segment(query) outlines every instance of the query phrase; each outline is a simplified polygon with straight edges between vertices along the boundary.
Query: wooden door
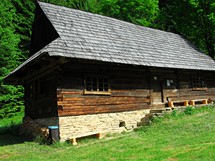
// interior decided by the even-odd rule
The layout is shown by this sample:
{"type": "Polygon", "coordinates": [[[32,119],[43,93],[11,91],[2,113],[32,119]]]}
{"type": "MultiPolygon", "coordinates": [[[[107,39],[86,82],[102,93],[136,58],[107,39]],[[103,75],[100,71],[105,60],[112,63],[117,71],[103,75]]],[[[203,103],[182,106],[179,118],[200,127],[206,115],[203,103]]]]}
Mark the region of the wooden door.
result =
{"type": "Polygon", "coordinates": [[[154,81],[152,82],[153,84],[152,83],[153,90],[153,103],[156,104],[163,103],[163,92],[162,85],[162,81],[156,80],[158,81],[154,81]]]}

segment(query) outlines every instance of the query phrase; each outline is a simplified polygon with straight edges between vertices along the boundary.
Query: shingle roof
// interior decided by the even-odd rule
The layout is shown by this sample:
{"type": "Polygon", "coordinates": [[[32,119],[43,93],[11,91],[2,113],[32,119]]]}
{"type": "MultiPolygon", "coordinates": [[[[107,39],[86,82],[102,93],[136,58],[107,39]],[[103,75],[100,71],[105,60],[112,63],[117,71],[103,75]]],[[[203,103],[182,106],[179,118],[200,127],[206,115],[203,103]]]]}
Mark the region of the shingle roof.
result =
{"type": "Polygon", "coordinates": [[[107,62],[128,64],[137,65],[158,67],[186,69],[205,70],[215,71],[215,64],[214,60],[200,51],[179,35],[172,33],[136,25],[116,19],[103,16],[82,11],[55,5],[42,2],[38,2],[41,8],[58,33],[60,37],[55,40],[31,57],[15,70],[11,74],[15,72],[34,59],[39,56],[44,52],[48,52],[49,56],[58,56],[94,60],[107,62]]]}

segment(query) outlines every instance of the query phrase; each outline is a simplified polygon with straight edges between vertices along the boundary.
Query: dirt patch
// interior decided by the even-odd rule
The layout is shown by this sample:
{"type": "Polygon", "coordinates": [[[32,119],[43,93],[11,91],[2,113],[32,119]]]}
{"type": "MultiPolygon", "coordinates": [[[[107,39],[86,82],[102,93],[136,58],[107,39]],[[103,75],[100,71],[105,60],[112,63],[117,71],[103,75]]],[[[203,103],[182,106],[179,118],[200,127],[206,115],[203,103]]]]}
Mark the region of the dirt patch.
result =
{"type": "Polygon", "coordinates": [[[0,159],[5,159],[9,158],[9,155],[5,154],[3,155],[2,156],[1,154],[0,159]]]}
{"type": "Polygon", "coordinates": [[[178,161],[178,159],[176,158],[168,158],[168,161],[178,161]]]}

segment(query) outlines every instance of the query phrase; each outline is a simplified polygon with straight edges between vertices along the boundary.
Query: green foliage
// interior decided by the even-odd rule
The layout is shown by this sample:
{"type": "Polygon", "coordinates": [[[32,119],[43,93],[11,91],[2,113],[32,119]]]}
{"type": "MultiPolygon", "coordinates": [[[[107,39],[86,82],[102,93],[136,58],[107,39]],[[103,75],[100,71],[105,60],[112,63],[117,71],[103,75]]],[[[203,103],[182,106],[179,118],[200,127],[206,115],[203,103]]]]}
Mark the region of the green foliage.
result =
{"type": "Polygon", "coordinates": [[[101,4],[100,0],[41,0],[44,2],[50,3],[58,5],[65,6],[71,8],[82,10],[94,13],[99,13],[101,4]]]}
{"type": "Polygon", "coordinates": [[[199,48],[203,51],[207,53],[214,59],[215,53],[215,15],[214,17],[215,9],[215,4],[214,0],[180,0],[176,0],[172,1],[168,0],[166,1],[161,1],[160,5],[161,11],[158,21],[159,21],[158,26],[160,29],[174,32],[184,36],[185,37],[193,42],[199,48]]]}
{"type": "Polygon", "coordinates": [[[177,110],[173,110],[171,114],[171,116],[176,117],[178,113],[177,114],[177,110]]]}
{"type": "Polygon", "coordinates": [[[194,111],[193,107],[190,106],[188,107],[184,110],[184,113],[188,115],[192,115],[194,112],[194,111]]]}
{"type": "Polygon", "coordinates": [[[22,112],[24,107],[23,102],[23,87],[19,86],[4,85],[3,78],[11,71],[15,68],[23,61],[28,57],[28,48],[30,41],[31,27],[33,20],[33,13],[34,5],[33,1],[29,0],[22,1],[18,0],[2,0],[0,4],[0,118],[11,117],[21,110],[22,112]]]}
{"type": "Polygon", "coordinates": [[[115,18],[134,23],[139,25],[148,26],[155,26],[155,19],[156,19],[159,12],[158,4],[158,0],[71,0],[67,1],[51,0],[42,0],[45,2],[51,3],[55,4],[69,7],[86,11],[96,13],[115,18]]]}
{"type": "Polygon", "coordinates": [[[101,13],[104,15],[112,17],[126,21],[134,23],[139,25],[146,26],[154,26],[155,20],[157,16],[159,11],[158,4],[158,0],[101,0],[102,3],[101,8],[101,13]]]}

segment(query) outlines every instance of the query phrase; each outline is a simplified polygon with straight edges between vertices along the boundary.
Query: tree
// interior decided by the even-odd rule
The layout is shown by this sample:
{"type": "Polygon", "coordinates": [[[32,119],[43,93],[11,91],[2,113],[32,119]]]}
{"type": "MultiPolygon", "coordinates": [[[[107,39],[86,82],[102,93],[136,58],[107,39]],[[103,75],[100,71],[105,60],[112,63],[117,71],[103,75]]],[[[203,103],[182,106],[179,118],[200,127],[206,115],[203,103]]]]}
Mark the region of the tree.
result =
{"type": "Polygon", "coordinates": [[[159,6],[160,6],[161,13],[159,19],[159,25],[157,26],[163,30],[170,31],[181,34],[182,35],[193,42],[199,48],[203,51],[205,52],[213,58],[214,58],[215,54],[214,52],[215,50],[215,15],[214,17],[215,11],[215,4],[214,0],[177,0],[173,1],[169,0],[160,0],[159,6]]]}
{"type": "Polygon", "coordinates": [[[155,20],[157,16],[159,11],[158,4],[158,0],[101,0],[101,10],[100,12],[104,15],[112,17],[126,21],[136,24],[144,26],[149,26],[153,27],[155,24],[155,20]]]}
{"type": "Polygon", "coordinates": [[[90,12],[100,14],[111,17],[115,18],[134,23],[139,25],[148,26],[155,26],[155,20],[159,12],[158,4],[158,0],[66,0],[62,1],[56,0],[42,0],[45,2],[51,3],[55,4],[69,7],[90,12]]]}
{"type": "Polygon", "coordinates": [[[102,0],[60,0],[62,1],[56,0],[43,0],[44,2],[51,3],[58,5],[65,6],[71,8],[77,9],[90,12],[94,13],[98,13],[100,9],[101,4],[100,1],[102,0]]]}
{"type": "Polygon", "coordinates": [[[28,55],[28,50],[26,45],[22,45],[25,40],[29,42],[30,38],[30,32],[29,34],[32,18],[33,20],[33,16],[28,16],[34,14],[28,11],[33,8],[29,8],[27,11],[28,5],[34,6],[32,1],[29,0],[22,3],[18,0],[2,0],[0,4],[0,117],[9,117],[13,115],[17,112],[23,109],[23,90],[22,86],[18,86],[4,85],[3,78],[11,71],[18,66],[21,62],[25,60],[28,55]]]}

